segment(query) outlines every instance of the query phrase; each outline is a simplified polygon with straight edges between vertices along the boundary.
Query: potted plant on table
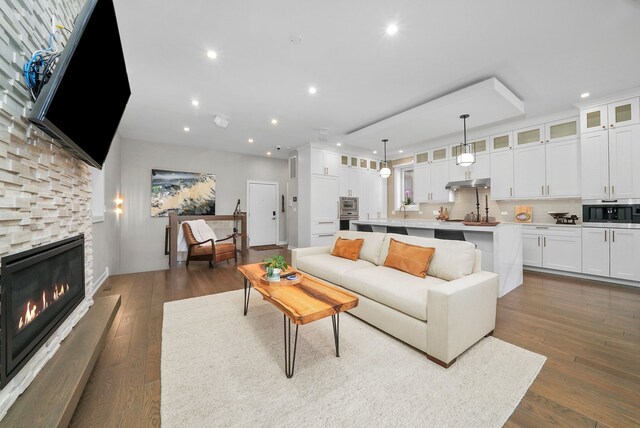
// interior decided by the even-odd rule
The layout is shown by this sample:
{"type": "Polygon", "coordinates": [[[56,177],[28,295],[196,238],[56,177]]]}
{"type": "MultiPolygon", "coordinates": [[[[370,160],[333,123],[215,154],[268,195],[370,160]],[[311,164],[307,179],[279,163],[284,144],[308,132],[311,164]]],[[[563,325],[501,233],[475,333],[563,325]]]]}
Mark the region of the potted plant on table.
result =
{"type": "Polygon", "coordinates": [[[283,255],[278,255],[263,260],[266,266],[267,270],[267,279],[270,281],[279,281],[281,272],[287,270],[288,266],[283,255]]]}

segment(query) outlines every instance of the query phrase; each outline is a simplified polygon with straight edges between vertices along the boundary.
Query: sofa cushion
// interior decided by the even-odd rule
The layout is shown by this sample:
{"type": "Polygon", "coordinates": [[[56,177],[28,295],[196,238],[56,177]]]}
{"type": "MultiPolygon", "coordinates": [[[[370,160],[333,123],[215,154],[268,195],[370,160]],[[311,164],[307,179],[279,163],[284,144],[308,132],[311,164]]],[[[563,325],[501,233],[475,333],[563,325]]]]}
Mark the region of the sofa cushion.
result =
{"type": "Polygon", "coordinates": [[[449,281],[457,279],[472,273],[475,261],[475,248],[474,244],[464,241],[444,240],[439,239],[395,234],[387,234],[383,243],[380,257],[381,261],[386,259],[391,238],[406,243],[427,247],[434,247],[436,250],[429,267],[428,271],[428,275],[449,281]]]}
{"type": "Polygon", "coordinates": [[[391,238],[388,254],[384,262],[384,266],[393,268],[421,278],[425,277],[435,250],[433,247],[425,247],[404,243],[391,238]]]}
{"type": "Polygon", "coordinates": [[[427,295],[428,289],[446,282],[441,279],[429,276],[421,278],[385,266],[373,266],[366,268],[346,271],[342,275],[341,286],[420,320],[427,321],[427,295]]]}
{"type": "Polygon", "coordinates": [[[331,255],[348,259],[354,261],[358,259],[364,240],[365,239],[346,239],[340,237],[339,236],[335,242],[333,250],[331,251],[331,255]]]}
{"type": "Polygon", "coordinates": [[[333,248],[338,237],[345,239],[364,239],[364,243],[361,249],[359,258],[378,265],[383,263],[384,259],[380,260],[380,255],[384,239],[386,234],[377,232],[363,232],[342,230],[336,233],[336,237],[332,246],[333,248]]]}
{"type": "Polygon", "coordinates": [[[343,272],[361,270],[360,269],[375,266],[367,261],[359,259],[354,261],[326,254],[318,254],[302,257],[297,260],[297,269],[310,274],[319,278],[333,283],[339,285],[343,272]]]}

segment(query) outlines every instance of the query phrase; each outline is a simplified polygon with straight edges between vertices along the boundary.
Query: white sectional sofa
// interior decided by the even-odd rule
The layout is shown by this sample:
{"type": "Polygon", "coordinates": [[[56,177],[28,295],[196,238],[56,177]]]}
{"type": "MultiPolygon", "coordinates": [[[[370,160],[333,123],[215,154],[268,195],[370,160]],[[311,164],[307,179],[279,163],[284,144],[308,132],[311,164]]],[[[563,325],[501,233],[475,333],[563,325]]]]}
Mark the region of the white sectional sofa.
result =
{"type": "Polygon", "coordinates": [[[498,274],[480,271],[481,254],[472,243],[402,235],[369,232],[341,231],[335,235],[344,239],[365,239],[358,260],[354,261],[331,255],[332,246],[292,249],[292,267],[356,294],[359,298],[359,305],[348,312],[426,353],[429,359],[445,367],[449,367],[459,355],[486,335],[492,334],[495,324],[498,284],[498,274]],[[398,270],[384,266],[391,238],[404,243],[436,248],[426,278],[420,278],[398,270]]]}

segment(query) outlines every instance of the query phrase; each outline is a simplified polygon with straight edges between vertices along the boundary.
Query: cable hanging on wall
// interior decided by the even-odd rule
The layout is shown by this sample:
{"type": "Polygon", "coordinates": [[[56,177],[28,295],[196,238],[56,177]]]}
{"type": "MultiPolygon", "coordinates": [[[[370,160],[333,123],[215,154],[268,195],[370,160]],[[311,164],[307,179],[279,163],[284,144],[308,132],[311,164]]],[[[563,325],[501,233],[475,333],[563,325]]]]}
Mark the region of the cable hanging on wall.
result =
{"type": "Polygon", "coordinates": [[[56,36],[57,30],[63,30],[70,31],[61,25],[56,25],[54,17],[51,17],[51,29],[49,37],[49,45],[47,48],[34,51],[29,60],[23,67],[23,73],[26,85],[34,101],[38,97],[44,84],[46,84],[51,76],[61,52],[57,50],[56,43],[56,36]]]}

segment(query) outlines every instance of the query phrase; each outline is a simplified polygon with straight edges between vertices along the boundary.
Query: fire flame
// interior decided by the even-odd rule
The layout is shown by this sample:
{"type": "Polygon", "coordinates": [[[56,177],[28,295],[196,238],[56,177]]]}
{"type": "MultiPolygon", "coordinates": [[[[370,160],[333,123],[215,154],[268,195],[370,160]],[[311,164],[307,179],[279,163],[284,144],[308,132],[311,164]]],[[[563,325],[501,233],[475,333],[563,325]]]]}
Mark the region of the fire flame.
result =
{"type": "MultiPolygon", "coordinates": [[[[50,306],[51,302],[47,300],[47,294],[45,290],[42,291],[42,304],[40,309],[38,311],[37,305],[29,300],[26,304],[26,308],[24,316],[19,318],[18,330],[21,330],[34,320],[37,316],[50,306]]],[[[52,297],[54,302],[60,299],[69,289],[69,285],[67,284],[54,285],[52,297]]]]}

